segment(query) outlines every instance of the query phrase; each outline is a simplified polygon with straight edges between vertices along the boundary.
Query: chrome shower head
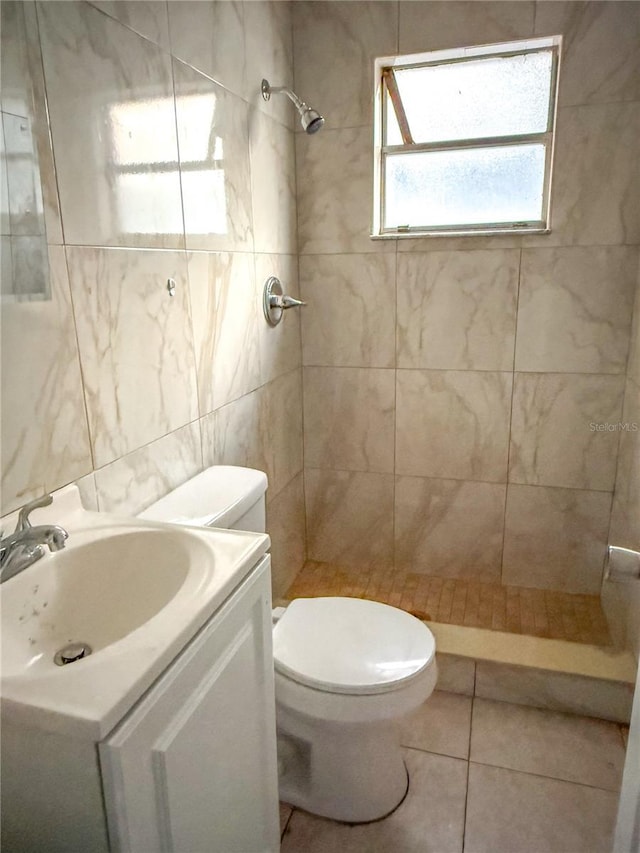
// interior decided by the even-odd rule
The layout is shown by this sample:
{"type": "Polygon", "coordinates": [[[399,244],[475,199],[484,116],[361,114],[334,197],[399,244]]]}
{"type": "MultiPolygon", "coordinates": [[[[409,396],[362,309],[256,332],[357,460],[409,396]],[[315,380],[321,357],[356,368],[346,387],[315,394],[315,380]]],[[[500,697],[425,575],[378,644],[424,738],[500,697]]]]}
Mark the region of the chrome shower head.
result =
{"type": "Polygon", "coordinates": [[[306,133],[311,134],[315,133],[321,129],[324,124],[325,120],[316,110],[310,107],[297,96],[293,91],[286,87],[272,87],[266,79],[263,78],[261,88],[263,99],[266,101],[270,100],[271,94],[285,94],[294,104],[299,114],[300,118],[301,124],[306,133]]]}

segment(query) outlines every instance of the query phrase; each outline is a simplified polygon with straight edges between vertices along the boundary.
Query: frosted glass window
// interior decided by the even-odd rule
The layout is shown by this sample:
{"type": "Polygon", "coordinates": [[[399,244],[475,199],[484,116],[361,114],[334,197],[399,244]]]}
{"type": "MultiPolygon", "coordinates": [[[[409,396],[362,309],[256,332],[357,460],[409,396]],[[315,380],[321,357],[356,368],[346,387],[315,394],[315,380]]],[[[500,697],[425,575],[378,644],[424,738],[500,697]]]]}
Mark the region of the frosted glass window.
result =
{"type": "MultiPolygon", "coordinates": [[[[546,132],[549,118],[549,99],[553,56],[550,50],[504,57],[492,57],[396,71],[396,79],[414,142],[432,142],[537,133],[546,132]]],[[[388,139],[387,144],[395,144],[388,139]]]]}
{"type": "Polygon", "coordinates": [[[511,230],[540,232],[548,230],[554,125],[561,40],[560,35],[504,44],[470,47],[376,60],[376,108],[374,124],[376,153],[373,236],[406,236],[448,232],[460,234],[511,230]]]}
{"type": "Polygon", "coordinates": [[[540,220],[542,214],[545,149],[541,144],[411,153],[407,155],[389,155],[386,159],[386,186],[385,227],[475,225],[483,223],[502,224],[510,222],[540,220]]]}

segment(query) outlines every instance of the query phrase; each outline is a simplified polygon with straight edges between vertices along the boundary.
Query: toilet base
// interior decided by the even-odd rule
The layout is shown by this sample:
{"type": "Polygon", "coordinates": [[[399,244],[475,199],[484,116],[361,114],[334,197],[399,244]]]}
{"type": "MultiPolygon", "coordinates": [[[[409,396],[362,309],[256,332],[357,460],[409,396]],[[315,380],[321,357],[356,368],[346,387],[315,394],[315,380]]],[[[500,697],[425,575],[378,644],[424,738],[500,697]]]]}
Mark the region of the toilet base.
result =
{"type": "Polygon", "coordinates": [[[397,808],[406,796],[409,782],[400,744],[399,728],[395,720],[360,723],[335,723],[308,719],[294,711],[277,706],[279,782],[281,800],[315,814],[348,823],[366,823],[384,818],[397,808]]]}

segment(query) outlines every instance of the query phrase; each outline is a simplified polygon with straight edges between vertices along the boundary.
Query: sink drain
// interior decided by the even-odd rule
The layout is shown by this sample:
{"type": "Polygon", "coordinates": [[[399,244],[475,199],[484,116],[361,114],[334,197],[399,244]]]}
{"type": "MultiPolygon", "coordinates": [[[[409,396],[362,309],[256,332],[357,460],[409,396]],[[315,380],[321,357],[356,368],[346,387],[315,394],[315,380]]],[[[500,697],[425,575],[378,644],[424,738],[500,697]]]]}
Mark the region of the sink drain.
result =
{"type": "Polygon", "coordinates": [[[67,665],[88,656],[92,653],[92,648],[88,643],[80,642],[76,642],[68,645],[56,652],[54,656],[54,663],[59,666],[67,665]]]}

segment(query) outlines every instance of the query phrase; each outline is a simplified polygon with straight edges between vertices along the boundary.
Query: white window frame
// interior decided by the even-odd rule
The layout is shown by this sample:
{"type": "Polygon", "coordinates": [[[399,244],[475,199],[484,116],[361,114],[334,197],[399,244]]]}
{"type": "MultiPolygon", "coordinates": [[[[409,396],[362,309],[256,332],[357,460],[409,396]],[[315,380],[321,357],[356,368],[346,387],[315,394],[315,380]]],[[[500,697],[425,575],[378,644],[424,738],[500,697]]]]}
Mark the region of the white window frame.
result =
{"type": "Polygon", "coordinates": [[[374,199],[372,239],[383,239],[434,236],[468,236],[522,233],[549,233],[551,229],[551,213],[550,209],[561,47],[562,36],[540,38],[407,55],[383,57],[375,59],[374,146],[374,199]],[[414,143],[392,146],[383,144],[387,118],[386,86],[382,75],[387,68],[397,70],[409,67],[437,65],[487,57],[502,57],[550,49],[553,55],[547,128],[545,132],[534,134],[524,134],[427,143],[414,143]],[[453,150],[522,144],[529,142],[543,143],[545,147],[545,168],[543,190],[542,220],[506,223],[460,224],[436,226],[402,226],[391,228],[384,228],[385,180],[384,162],[387,154],[453,150]]]}

